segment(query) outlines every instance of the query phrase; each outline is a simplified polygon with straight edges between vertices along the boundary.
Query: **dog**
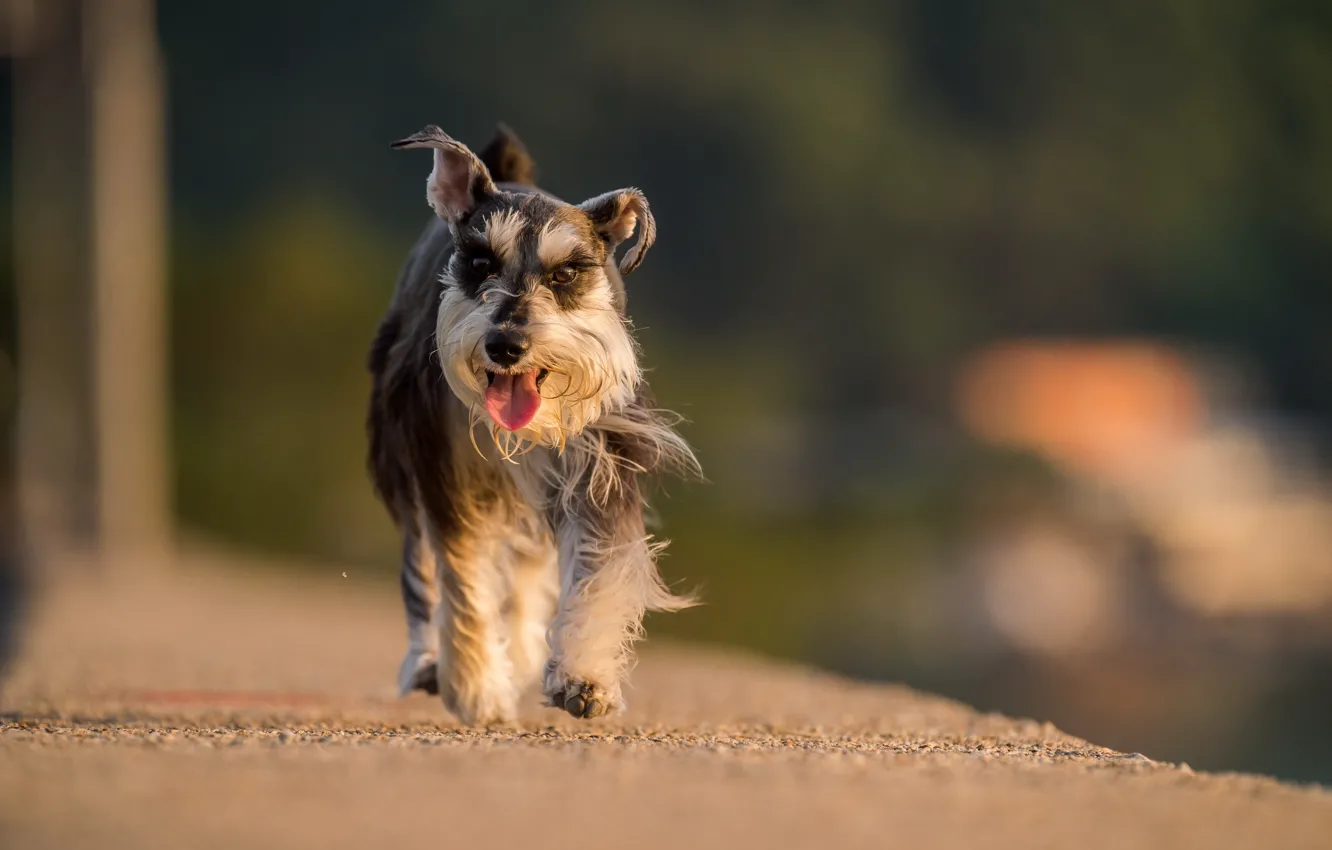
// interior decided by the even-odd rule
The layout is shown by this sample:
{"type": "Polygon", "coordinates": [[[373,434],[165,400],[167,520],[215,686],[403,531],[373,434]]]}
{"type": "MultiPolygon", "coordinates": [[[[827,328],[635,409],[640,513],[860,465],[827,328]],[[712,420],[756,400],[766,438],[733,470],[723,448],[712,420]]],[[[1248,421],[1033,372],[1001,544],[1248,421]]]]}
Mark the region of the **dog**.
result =
{"type": "Polygon", "coordinates": [[[653,407],[627,314],[624,278],[640,265],[656,237],[656,225],[646,197],[634,187],[609,192],[573,206],[536,187],[534,163],[520,140],[504,125],[478,155],[433,125],[391,147],[433,151],[426,198],[435,214],[407,259],[370,349],[369,466],[376,490],[403,537],[400,582],[410,644],[397,679],[402,695],[418,689],[440,696],[447,709],[468,725],[511,721],[525,688],[539,681],[547,704],[584,719],[624,710],[623,688],[646,610],[675,611],[694,602],[667,589],[655,564],[665,544],[647,533],[644,517],[646,476],[668,471],[698,477],[698,461],[676,429],[679,418],[653,407]],[[637,237],[617,265],[614,253],[637,231],[637,237]]]}

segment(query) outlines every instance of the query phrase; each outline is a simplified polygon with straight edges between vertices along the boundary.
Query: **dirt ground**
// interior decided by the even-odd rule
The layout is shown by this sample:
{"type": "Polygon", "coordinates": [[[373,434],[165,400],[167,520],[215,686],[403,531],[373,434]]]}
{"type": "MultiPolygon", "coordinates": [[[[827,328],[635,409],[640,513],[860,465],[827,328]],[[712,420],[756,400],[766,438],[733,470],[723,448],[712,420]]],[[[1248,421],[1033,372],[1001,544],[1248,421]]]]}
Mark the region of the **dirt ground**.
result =
{"type": "Polygon", "coordinates": [[[391,846],[593,848],[877,847],[964,848],[1332,847],[1332,791],[1287,785],[1262,777],[1205,774],[1096,746],[1037,722],[980,714],[963,705],[900,687],[873,686],[724,651],[649,644],[634,679],[627,716],[583,724],[529,699],[527,715],[513,728],[463,729],[424,694],[397,701],[392,684],[404,636],[393,588],[317,566],[285,578],[216,558],[197,557],[153,578],[66,582],[49,588],[35,609],[18,664],[0,696],[0,846],[7,848],[374,848],[391,846]]]}

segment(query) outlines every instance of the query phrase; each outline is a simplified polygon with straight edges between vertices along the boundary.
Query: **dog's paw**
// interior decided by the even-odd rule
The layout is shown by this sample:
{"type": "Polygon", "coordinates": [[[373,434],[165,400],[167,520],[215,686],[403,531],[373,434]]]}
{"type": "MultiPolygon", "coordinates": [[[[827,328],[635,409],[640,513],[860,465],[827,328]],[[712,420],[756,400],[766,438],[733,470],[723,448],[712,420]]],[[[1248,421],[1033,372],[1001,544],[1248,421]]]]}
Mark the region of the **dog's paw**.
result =
{"type": "Polygon", "coordinates": [[[470,726],[504,725],[514,720],[517,713],[515,692],[509,681],[480,682],[450,682],[444,674],[437,678],[437,689],[445,708],[464,724],[470,726]]]}
{"type": "Polygon", "coordinates": [[[411,686],[412,690],[420,690],[429,695],[436,697],[439,693],[437,668],[435,663],[430,663],[419,670],[412,681],[411,686]]]}
{"type": "Polygon", "coordinates": [[[399,697],[404,697],[417,689],[431,695],[439,695],[438,683],[437,664],[434,655],[414,652],[409,652],[401,665],[398,678],[399,697]]]}
{"type": "Polygon", "coordinates": [[[562,690],[548,694],[549,706],[563,709],[576,718],[592,719],[614,711],[616,707],[615,703],[601,686],[591,683],[573,680],[562,690]]]}
{"type": "Polygon", "coordinates": [[[565,676],[552,669],[547,673],[544,691],[549,706],[562,709],[577,718],[590,719],[621,711],[624,705],[617,685],[611,688],[573,676],[565,676]]]}

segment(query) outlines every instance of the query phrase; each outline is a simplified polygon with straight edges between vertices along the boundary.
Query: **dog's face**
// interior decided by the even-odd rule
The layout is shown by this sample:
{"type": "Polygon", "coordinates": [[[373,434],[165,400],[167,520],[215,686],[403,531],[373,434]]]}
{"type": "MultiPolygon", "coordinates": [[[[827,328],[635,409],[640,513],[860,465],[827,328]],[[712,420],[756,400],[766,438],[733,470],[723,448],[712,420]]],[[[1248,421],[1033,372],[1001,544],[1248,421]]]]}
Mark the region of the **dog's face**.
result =
{"type": "Polygon", "coordinates": [[[611,192],[575,206],[542,195],[499,191],[477,156],[438,129],[433,127],[394,145],[398,147],[428,147],[434,150],[434,166],[427,184],[427,200],[453,231],[455,247],[444,275],[436,335],[439,358],[451,389],[476,417],[488,417],[498,446],[507,454],[527,443],[560,446],[605,412],[617,410],[632,399],[642,378],[636,348],[611,277],[615,248],[638,229],[639,237],[618,268],[625,275],[637,267],[655,237],[654,223],[644,196],[634,188],[611,192]]]}

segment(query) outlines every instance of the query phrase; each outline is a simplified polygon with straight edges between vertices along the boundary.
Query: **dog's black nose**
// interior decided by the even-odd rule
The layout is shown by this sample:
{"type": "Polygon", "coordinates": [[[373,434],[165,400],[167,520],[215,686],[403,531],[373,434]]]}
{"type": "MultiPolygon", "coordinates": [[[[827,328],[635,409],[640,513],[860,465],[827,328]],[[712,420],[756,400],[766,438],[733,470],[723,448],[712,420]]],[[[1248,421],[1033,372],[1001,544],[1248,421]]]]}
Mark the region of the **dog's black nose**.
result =
{"type": "Polygon", "coordinates": [[[518,363],[529,348],[529,341],[526,335],[514,329],[494,330],[488,333],[485,342],[485,350],[489,358],[494,364],[504,367],[512,366],[518,363]]]}

